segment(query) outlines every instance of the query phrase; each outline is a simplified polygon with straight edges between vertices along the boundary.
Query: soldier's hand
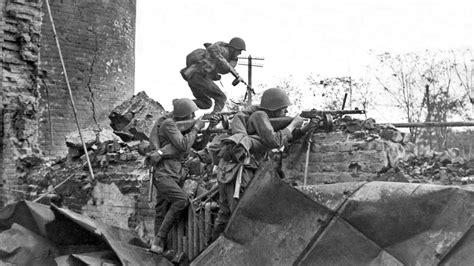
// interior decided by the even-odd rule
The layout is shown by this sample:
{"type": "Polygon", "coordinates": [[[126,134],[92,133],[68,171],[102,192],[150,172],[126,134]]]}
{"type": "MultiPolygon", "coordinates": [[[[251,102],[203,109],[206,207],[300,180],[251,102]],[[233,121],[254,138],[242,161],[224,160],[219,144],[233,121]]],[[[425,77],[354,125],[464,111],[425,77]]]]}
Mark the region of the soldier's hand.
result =
{"type": "Polygon", "coordinates": [[[214,127],[220,122],[221,118],[220,119],[219,115],[212,115],[210,119],[209,120],[209,124],[208,128],[210,129],[214,127]]]}
{"type": "Polygon", "coordinates": [[[302,127],[302,131],[305,133],[316,128],[320,125],[321,118],[319,117],[315,117],[310,119],[309,123],[308,123],[302,127]]]}
{"type": "Polygon", "coordinates": [[[195,120],[197,121],[195,122],[194,127],[199,131],[205,126],[205,122],[203,121],[201,117],[195,120]]]}
{"type": "Polygon", "coordinates": [[[304,121],[304,118],[303,118],[298,115],[296,116],[295,116],[291,123],[287,126],[287,129],[291,131],[292,131],[296,128],[300,128],[302,125],[304,121]]]}
{"type": "Polygon", "coordinates": [[[162,159],[162,153],[158,151],[154,151],[150,153],[146,156],[149,158],[149,161],[152,166],[156,166],[162,159]]]}
{"type": "Polygon", "coordinates": [[[298,115],[296,116],[295,116],[291,123],[291,125],[292,123],[294,128],[300,128],[305,120],[305,119],[298,115]]]}

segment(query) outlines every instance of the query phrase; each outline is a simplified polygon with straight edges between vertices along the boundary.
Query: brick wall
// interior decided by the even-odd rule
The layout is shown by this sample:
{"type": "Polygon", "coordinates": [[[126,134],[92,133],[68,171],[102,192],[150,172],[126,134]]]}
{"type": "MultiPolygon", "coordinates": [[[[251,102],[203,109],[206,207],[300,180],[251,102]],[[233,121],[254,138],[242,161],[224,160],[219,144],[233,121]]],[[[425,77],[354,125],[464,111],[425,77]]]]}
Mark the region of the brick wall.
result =
{"type": "MultiPolygon", "coordinates": [[[[309,159],[308,174],[307,184],[345,182],[374,179],[378,173],[389,168],[406,155],[405,147],[401,144],[382,139],[353,138],[352,134],[334,133],[322,133],[314,134],[311,140],[309,159]]],[[[289,156],[283,160],[283,166],[285,174],[293,181],[301,185],[304,177],[306,159],[307,145],[296,144],[290,147],[289,156]]]]}
{"type": "MultiPolygon", "coordinates": [[[[64,138],[67,133],[77,130],[51,26],[45,4],[42,0],[0,0],[1,17],[0,21],[1,73],[1,101],[2,143],[1,156],[2,164],[0,180],[4,190],[10,190],[12,197],[19,197],[13,194],[13,189],[24,190],[23,170],[28,164],[41,158],[45,155],[60,156],[67,154],[64,138]]],[[[81,127],[103,127],[109,123],[107,117],[113,107],[134,94],[134,68],[135,0],[101,0],[91,1],[69,0],[50,0],[51,7],[74,98],[81,127]]],[[[10,201],[3,192],[0,204],[10,201]]]]}
{"type": "MultiPolygon", "coordinates": [[[[120,0],[112,1],[54,0],[50,2],[56,28],[72,90],[81,128],[90,127],[98,128],[109,123],[108,116],[113,108],[124,100],[130,98],[134,92],[134,47],[135,25],[135,8],[136,4],[134,0],[120,0]]],[[[45,16],[42,29],[40,70],[42,75],[40,87],[42,112],[40,119],[40,134],[39,139],[42,149],[50,155],[64,155],[68,152],[65,146],[64,137],[67,133],[77,130],[70,101],[49,19],[45,16]],[[51,139],[50,124],[53,130],[51,139]],[[50,105],[48,110],[48,95],[50,105]]],[[[44,7],[45,15],[48,13],[44,7]]]]}
{"type": "MultiPolygon", "coordinates": [[[[3,99],[3,50],[4,28],[4,16],[3,12],[4,6],[4,2],[0,1],[0,57],[0,165],[1,163],[0,170],[0,187],[4,186],[3,185],[4,160],[3,151],[4,134],[3,113],[4,108],[3,99]]],[[[0,198],[0,205],[2,200],[0,198]]]]}
{"type": "MultiPolygon", "coordinates": [[[[1,0],[0,4],[1,20],[1,47],[2,51],[1,78],[2,95],[1,99],[2,129],[2,168],[1,183],[3,183],[3,189],[22,189],[19,185],[18,179],[22,177],[22,173],[17,172],[17,166],[32,158],[42,156],[37,146],[38,140],[38,92],[36,84],[36,77],[38,69],[40,28],[42,20],[41,1],[1,0]]],[[[16,192],[10,193],[1,193],[0,203],[19,196],[16,192]]]]}

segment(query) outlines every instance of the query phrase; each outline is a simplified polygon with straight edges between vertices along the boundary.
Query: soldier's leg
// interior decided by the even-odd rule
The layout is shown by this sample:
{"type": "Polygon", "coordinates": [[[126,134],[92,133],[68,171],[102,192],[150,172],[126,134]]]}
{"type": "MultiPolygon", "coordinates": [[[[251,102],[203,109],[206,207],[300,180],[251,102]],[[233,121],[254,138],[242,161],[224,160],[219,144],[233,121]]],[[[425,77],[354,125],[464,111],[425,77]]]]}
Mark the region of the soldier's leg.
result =
{"type": "Polygon", "coordinates": [[[227,224],[230,218],[232,210],[232,197],[234,182],[231,182],[227,184],[219,183],[219,208],[218,215],[216,218],[212,234],[212,240],[217,239],[220,234],[224,231],[227,224]]]}
{"type": "Polygon", "coordinates": [[[156,199],[157,201],[155,207],[155,211],[156,215],[155,216],[154,226],[154,230],[155,240],[158,236],[158,233],[161,226],[163,222],[165,216],[170,206],[170,203],[163,197],[158,192],[156,199]]]}
{"type": "Polygon", "coordinates": [[[209,86],[209,83],[207,79],[202,75],[198,73],[196,73],[192,75],[192,77],[188,80],[188,84],[195,98],[194,101],[199,108],[202,109],[208,109],[212,107],[212,101],[208,94],[206,92],[208,91],[207,87],[209,86]]]}
{"type": "Polygon", "coordinates": [[[199,108],[203,109],[207,109],[212,106],[212,102],[210,98],[214,99],[214,106],[213,113],[219,112],[223,110],[227,97],[222,91],[215,83],[212,79],[200,74],[194,74],[191,78],[188,83],[196,99],[195,101],[199,108]],[[207,107],[202,107],[198,104],[200,104],[207,107]]]}
{"type": "Polygon", "coordinates": [[[157,236],[163,240],[167,237],[168,233],[177,220],[178,220],[183,212],[187,207],[189,203],[187,194],[181,189],[176,181],[172,178],[160,177],[155,179],[156,188],[158,193],[165,199],[170,203],[169,208],[158,231],[157,236]]]}
{"type": "Polygon", "coordinates": [[[209,90],[207,94],[208,96],[214,99],[214,107],[212,113],[216,113],[220,112],[224,109],[227,98],[223,91],[212,81],[210,81],[209,88],[209,90]]]}

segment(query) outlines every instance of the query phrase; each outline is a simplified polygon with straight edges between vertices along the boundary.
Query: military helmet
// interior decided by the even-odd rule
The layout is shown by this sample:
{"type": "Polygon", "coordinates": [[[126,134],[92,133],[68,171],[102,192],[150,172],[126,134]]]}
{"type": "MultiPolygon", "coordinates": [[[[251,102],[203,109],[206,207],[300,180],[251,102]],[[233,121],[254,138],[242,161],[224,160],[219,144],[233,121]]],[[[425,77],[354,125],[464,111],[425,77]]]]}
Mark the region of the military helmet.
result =
{"type": "Polygon", "coordinates": [[[195,102],[187,98],[181,98],[179,99],[174,99],[172,103],[173,105],[173,116],[175,117],[182,118],[192,114],[194,112],[199,109],[196,105],[195,102]]]}
{"type": "Polygon", "coordinates": [[[238,37],[235,37],[231,39],[229,43],[229,46],[234,48],[238,50],[246,50],[246,45],[243,39],[242,39],[238,37]]]}
{"type": "Polygon", "coordinates": [[[292,104],[286,92],[283,90],[279,88],[271,88],[264,91],[261,99],[260,108],[271,111],[274,111],[288,106],[292,104]]]}

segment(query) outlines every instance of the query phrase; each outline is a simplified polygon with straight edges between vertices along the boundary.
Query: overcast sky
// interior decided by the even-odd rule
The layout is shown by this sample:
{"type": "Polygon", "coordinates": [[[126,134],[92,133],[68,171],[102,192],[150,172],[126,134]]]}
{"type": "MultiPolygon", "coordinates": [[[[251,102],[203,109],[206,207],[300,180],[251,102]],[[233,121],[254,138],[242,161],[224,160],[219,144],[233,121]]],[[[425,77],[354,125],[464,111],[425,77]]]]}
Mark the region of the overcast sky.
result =
{"type": "MultiPolygon", "coordinates": [[[[136,83],[135,92],[144,91],[151,97],[161,103],[167,110],[171,109],[172,98],[192,97],[191,91],[178,72],[185,66],[185,57],[191,51],[202,46],[206,42],[227,41],[236,36],[241,37],[246,41],[247,51],[243,54],[264,57],[263,68],[255,68],[253,75],[254,88],[257,84],[276,85],[282,78],[292,75],[297,80],[302,80],[311,73],[316,73],[324,76],[361,75],[368,62],[368,51],[408,52],[429,49],[441,49],[472,48],[474,44],[473,9],[474,2],[467,0],[402,0],[392,1],[370,0],[336,0],[328,1],[306,0],[276,0],[268,1],[246,0],[169,1],[137,0],[136,48],[136,83]]],[[[228,77],[222,81],[224,91],[232,98],[245,93],[245,88],[242,84],[235,87],[231,85],[232,78],[228,77]]],[[[236,70],[246,79],[247,68],[239,65],[236,70]]]]}

